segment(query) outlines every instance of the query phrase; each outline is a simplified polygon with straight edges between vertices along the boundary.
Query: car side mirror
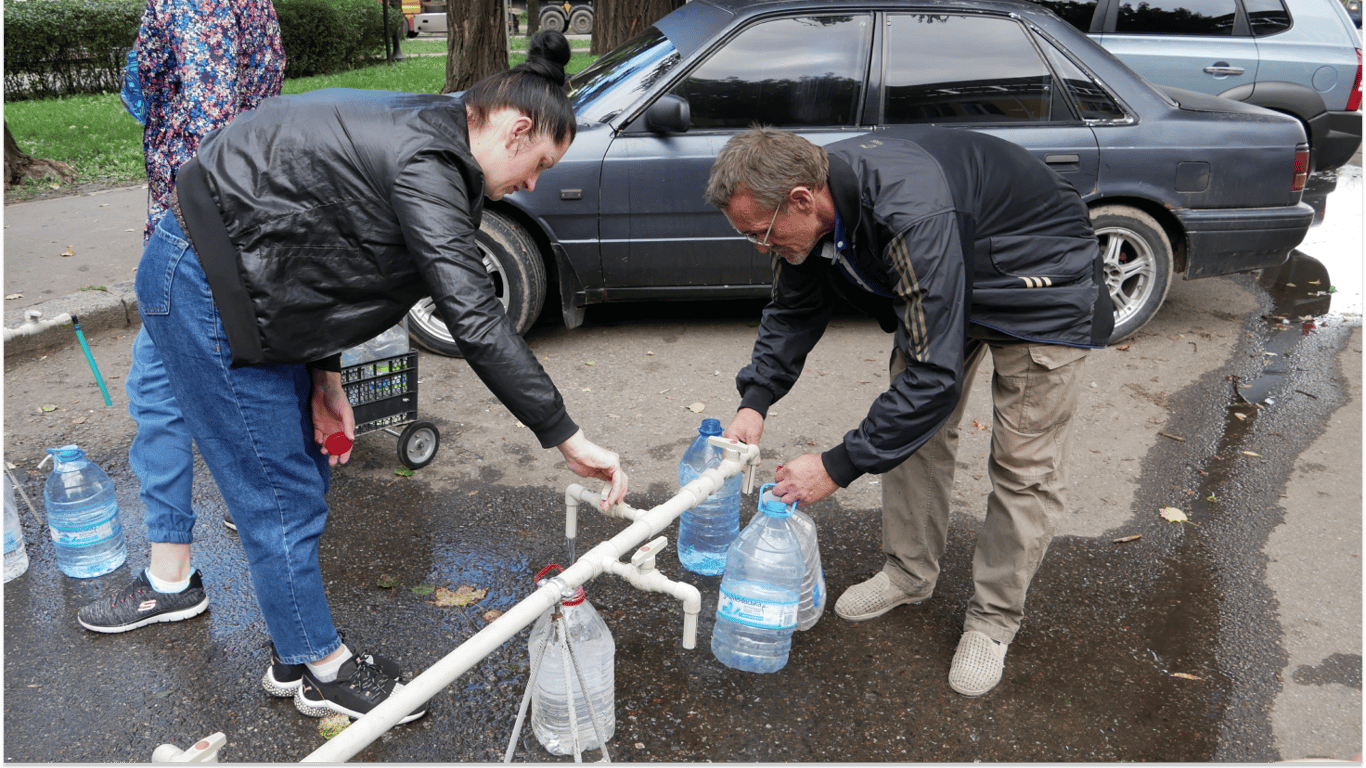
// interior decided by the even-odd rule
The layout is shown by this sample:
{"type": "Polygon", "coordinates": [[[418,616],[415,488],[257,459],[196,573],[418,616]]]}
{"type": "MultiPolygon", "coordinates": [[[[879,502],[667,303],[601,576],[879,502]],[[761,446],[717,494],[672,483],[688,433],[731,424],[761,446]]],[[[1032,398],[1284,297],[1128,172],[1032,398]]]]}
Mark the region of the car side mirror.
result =
{"type": "Polygon", "coordinates": [[[690,109],[689,102],[684,98],[675,94],[665,94],[647,109],[645,116],[645,125],[648,130],[655,133],[686,133],[690,127],[690,109]]]}

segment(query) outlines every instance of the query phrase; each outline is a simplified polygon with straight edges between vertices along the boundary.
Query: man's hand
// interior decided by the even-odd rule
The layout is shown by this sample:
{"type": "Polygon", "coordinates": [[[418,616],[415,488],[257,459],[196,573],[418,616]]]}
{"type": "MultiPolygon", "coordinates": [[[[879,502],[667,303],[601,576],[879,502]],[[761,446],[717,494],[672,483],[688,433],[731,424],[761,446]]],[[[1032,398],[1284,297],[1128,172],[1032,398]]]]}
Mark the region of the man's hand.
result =
{"type": "MultiPolygon", "coordinates": [[[[355,424],[353,411],[342,385],[340,372],[327,371],[310,367],[312,380],[311,407],[315,441],[321,446],[325,445],[327,437],[336,432],[343,432],[349,439],[354,440],[355,424]]],[[[351,454],[350,448],[342,455],[329,455],[323,446],[322,453],[329,456],[329,465],[346,464],[351,454]]]]}
{"type": "Polygon", "coordinates": [[[755,410],[750,408],[741,408],[724,431],[722,436],[726,438],[737,439],[744,443],[757,446],[760,442],[764,426],[764,417],[755,410]]]}
{"type": "Polygon", "coordinates": [[[796,501],[807,504],[818,501],[834,493],[839,487],[829,476],[819,454],[805,454],[777,468],[775,475],[776,485],[771,492],[786,504],[796,501]]]}
{"type": "Polygon", "coordinates": [[[627,475],[621,467],[618,455],[589,441],[581,429],[557,447],[563,455],[570,470],[581,477],[602,479],[612,484],[607,498],[601,504],[602,510],[606,511],[621,501],[627,492],[628,482],[627,475]]]}

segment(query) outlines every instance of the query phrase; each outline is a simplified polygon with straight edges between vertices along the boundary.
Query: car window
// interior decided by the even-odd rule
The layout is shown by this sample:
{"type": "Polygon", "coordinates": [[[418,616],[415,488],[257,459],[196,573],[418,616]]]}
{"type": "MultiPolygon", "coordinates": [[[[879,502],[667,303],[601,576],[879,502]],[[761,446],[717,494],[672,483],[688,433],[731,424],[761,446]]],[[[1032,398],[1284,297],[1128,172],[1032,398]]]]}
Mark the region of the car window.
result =
{"type": "Polygon", "coordinates": [[[1073,26],[1082,31],[1090,32],[1093,17],[1098,4],[1098,0],[1033,0],[1052,11],[1073,26]]]}
{"type": "Polygon", "coordinates": [[[1071,93],[1072,102],[1081,118],[1088,120],[1115,121],[1128,119],[1127,114],[1110,92],[1089,75],[1083,71],[1049,41],[1040,39],[1039,43],[1053,69],[1071,93]]]}
{"type": "Polygon", "coordinates": [[[1235,0],[1123,0],[1120,5],[1115,29],[1116,33],[1170,35],[1232,36],[1236,12],[1235,0]]]}
{"type": "Polygon", "coordinates": [[[605,121],[629,107],[637,98],[677,64],[680,57],[671,42],[657,29],[652,27],[601,58],[571,79],[569,96],[577,116],[583,120],[605,121]]]}
{"type": "Polygon", "coordinates": [[[1278,33],[1289,29],[1291,25],[1291,20],[1289,12],[1282,0],[1244,0],[1244,6],[1254,36],[1264,36],[1278,33]]]}
{"type": "Polygon", "coordinates": [[[814,16],[767,20],[745,30],[724,44],[671,91],[689,101],[691,123],[694,128],[746,128],[757,122],[779,128],[847,126],[854,125],[860,99],[870,31],[870,15],[814,16]]]}
{"type": "Polygon", "coordinates": [[[1007,18],[937,14],[894,14],[887,16],[883,112],[886,124],[929,122],[1041,122],[1076,119],[1063,103],[1064,93],[1055,85],[1053,76],[1020,24],[1007,18]]]}

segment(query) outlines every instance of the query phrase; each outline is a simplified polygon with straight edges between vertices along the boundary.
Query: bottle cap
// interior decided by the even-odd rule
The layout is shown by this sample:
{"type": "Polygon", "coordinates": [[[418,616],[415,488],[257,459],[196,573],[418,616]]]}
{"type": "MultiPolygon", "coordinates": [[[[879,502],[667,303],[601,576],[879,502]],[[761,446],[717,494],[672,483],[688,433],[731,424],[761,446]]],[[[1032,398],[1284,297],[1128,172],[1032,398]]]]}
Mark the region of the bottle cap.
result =
{"type": "Polygon", "coordinates": [[[702,421],[698,431],[701,435],[713,436],[720,435],[724,432],[719,420],[714,418],[707,418],[702,421]]]}
{"type": "Polygon", "coordinates": [[[759,506],[759,510],[768,516],[781,518],[790,516],[796,510],[798,502],[793,502],[789,504],[785,504],[777,497],[771,493],[771,489],[775,487],[777,483],[768,483],[761,487],[759,506]]]}
{"type": "Polygon", "coordinates": [[[353,440],[347,437],[344,432],[338,432],[332,434],[325,439],[325,447],[330,455],[339,456],[344,454],[352,448],[353,444],[353,440]]]}

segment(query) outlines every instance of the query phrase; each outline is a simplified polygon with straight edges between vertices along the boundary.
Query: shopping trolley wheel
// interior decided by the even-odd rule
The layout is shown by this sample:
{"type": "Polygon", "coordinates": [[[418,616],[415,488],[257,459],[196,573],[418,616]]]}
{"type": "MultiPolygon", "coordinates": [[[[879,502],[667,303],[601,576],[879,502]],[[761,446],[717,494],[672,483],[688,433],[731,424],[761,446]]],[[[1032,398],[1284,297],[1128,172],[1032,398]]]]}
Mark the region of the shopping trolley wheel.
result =
{"type": "Polygon", "coordinates": [[[434,458],[438,450],[440,442],[439,430],[432,422],[419,421],[408,425],[399,437],[397,449],[400,461],[410,469],[420,469],[428,465],[434,458]]]}

